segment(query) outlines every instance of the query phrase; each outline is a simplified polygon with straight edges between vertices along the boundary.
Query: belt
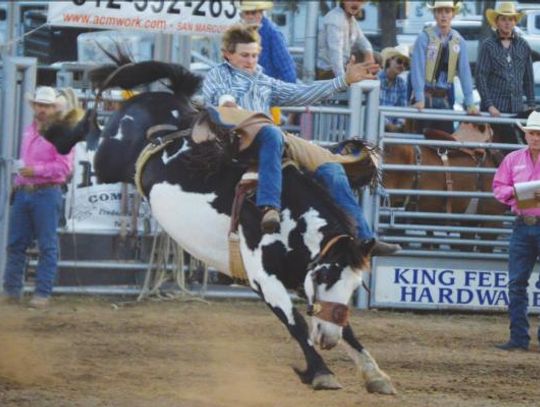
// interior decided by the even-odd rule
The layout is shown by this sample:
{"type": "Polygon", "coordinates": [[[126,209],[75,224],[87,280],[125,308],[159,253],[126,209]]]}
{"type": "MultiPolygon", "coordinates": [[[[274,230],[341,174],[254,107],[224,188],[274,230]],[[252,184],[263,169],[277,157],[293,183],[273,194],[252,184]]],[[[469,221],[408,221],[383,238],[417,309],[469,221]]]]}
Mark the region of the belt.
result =
{"type": "Polygon", "coordinates": [[[540,225],[540,216],[526,216],[520,215],[516,217],[516,220],[525,224],[529,226],[540,225]]]}
{"type": "Polygon", "coordinates": [[[18,191],[21,190],[27,192],[34,192],[43,189],[49,188],[56,187],[60,186],[60,184],[54,183],[44,183],[42,184],[29,184],[17,185],[14,187],[14,191],[18,191]]]}
{"type": "Polygon", "coordinates": [[[447,97],[448,95],[448,89],[440,88],[426,88],[425,91],[425,93],[432,96],[433,97],[447,97]]]}

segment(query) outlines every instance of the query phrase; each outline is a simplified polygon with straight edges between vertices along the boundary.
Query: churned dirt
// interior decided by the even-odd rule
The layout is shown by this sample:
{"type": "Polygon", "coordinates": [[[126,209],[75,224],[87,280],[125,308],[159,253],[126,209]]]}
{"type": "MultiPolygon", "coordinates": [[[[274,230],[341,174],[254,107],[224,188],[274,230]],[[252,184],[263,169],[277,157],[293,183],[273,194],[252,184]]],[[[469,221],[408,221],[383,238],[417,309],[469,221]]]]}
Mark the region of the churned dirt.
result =
{"type": "MultiPolygon", "coordinates": [[[[131,306],[115,307],[111,299],[65,297],[55,299],[52,307],[45,311],[30,310],[23,306],[0,305],[0,407],[106,407],[223,407],[261,406],[268,407],[360,406],[435,407],[540,406],[540,353],[535,340],[529,353],[507,353],[493,349],[493,344],[507,339],[506,315],[421,314],[383,311],[354,311],[352,322],[360,339],[393,381],[399,393],[396,397],[367,394],[361,377],[341,347],[322,354],[344,388],[337,391],[315,391],[300,382],[292,367],[305,367],[302,353],[281,324],[261,302],[213,301],[209,303],[172,301],[166,302],[148,302],[131,306]]],[[[535,333],[538,321],[535,316],[530,333],[535,333]]]]}

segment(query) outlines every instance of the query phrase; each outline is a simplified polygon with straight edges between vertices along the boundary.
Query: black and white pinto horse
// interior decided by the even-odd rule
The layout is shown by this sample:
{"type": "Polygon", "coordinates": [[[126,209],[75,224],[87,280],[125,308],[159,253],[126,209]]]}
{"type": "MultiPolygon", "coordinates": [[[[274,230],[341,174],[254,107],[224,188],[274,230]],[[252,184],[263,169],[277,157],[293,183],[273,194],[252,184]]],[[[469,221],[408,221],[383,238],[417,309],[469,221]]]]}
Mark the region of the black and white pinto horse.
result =
{"type": "MultiPolygon", "coordinates": [[[[306,370],[298,373],[304,383],[309,383],[316,389],[337,389],[341,386],[314,346],[329,349],[341,343],[362,373],[369,393],[394,394],[395,390],[388,376],[380,370],[376,362],[356,338],[348,321],[348,305],[354,292],[361,284],[361,272],[369,270],[369,257],[373,242],[356,240],[354,226],[346,215],[339,209],[321,186],[293,166],[284,168],[282,200],[282,218],[279,233],[262,234],[260,229],[261,213],[252,200],[246,200],[239,214],[240,247],[250,286],[284,324],[303,350],[307,364],[306,370]],[[304,318],[291,301],[287,289],[295,290],[307,298],[308,312],[312,317],[311,333],[304,318]]],[[[142,188],[157,221],[186,251],[229,276],[228,233],[235,187],[245,171],[245,166],[230,158],[230,146],[215,141],[196,143],[189,137],[180,137],[149,159],[142,174],[142,188]]],[[[102,131],[95,132],[95,112],[90,109],[76,126],[67,126],[62,122],[53,123],[45,135],[61,153],[67,153],[77,142],[86,140],[88,148],[96,147],[94,166],[99,181],[104,183],[133,182],[137,157],[148,143],[147,131],[157,125],[167,125],[180,129],[192,128],[197,112],[190,101],[201,79],[178,65],[150,61],[133,64],[118,59],[116,64],[97,69],[93,76],[99,90],[117,86],[126,88],[165,79],[172,92],[146,92],[129,99],[109,119],[102,131]]]]}

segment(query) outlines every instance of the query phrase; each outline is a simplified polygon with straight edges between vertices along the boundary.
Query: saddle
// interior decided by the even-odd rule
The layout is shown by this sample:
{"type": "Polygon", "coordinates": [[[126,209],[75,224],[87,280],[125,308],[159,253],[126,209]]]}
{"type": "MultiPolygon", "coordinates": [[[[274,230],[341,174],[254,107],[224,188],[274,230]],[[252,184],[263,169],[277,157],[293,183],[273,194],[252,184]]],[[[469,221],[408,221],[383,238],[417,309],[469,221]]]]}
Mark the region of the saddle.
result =
{"type": "MultiPolygon", "coordinates": [[[[451,141],[461,143],[468,142],[485,143],[491,141],[493,132],[489,125],[480,125],[480,126],[470,123],[461,123],[457,130],[451,134],[443,130],[428,128],[424,130],[424,135],[426,139],[431,140],[451,141]]],[[[470,156],[475,160],[485,155],[486,150],[481,148],[475,148],[457,147],[455,148],[446,148],[447,152],[450,156],[462,153],[470,156]]]]}
{"type": "MultiPolygon", "coordinates": [[[[373,176],[378,160],[376,148],[370,147],[363,141],[359,139],[350,139],[339,143],[327,149],[292,134],[284,132],[285,150],[283,160],[287,162],[291,161],[304,170],[312,173],[323,164],[331,162],[341,163],[344,167],[352,187],[356,188],[364,186],[373,181],[372,186],[377,182],[378,178],[373,176]]],[[[244,151],[250,147],[255,137],[262,127],[274,124],[271,118],[262,113],[258,113],[238,108],[221,106],[217,108],[209,106],[206,110],[207,114],[197,121],[193,127],[192,138],[195,142],[200,143],[216,139],[215,125],[221,129],[235,133],[239,139],[239,152],[244,151]]]]}

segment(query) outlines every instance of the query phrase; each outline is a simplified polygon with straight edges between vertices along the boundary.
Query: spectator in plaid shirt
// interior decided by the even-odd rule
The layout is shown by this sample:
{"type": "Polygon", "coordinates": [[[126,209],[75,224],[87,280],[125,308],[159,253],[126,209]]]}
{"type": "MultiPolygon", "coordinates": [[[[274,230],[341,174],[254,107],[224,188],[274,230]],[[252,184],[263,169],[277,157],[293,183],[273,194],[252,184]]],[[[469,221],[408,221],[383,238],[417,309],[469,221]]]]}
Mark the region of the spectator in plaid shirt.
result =
{"type": "Polygon", "coordinates": [[[264,11],[270,9],[273,5],[272,1],[240,1],[240,15],[244,23],[257,25],[259,34],[261,38],[261,43],[262,49],[259,58],[259,65],[261,65],[265,74],[273,78],[281,80],[285,82],[295,83],[297,79],[296,68],[294,61],[288,51],[286,42],[283,35],[273,23],[264,15],[264,11]]]}
{"type": "MultiPolygon", "coordinates": [[[[380,105],[387,106],[400,106],[404,107],[408,105],[407,90],[407,85],[405,80],[399,76],[402,72],[408,70],[410,62],[408,48],[409,47],[400,45],[396,47],[391,47],[385,48],[382,52],[383,63],[384,69],[378,73],[378,77],[381,83],[380,88],[380,105]]],[[[398,132],[402,131],[405,120],[395,117],[385,119],[385,131],[398,132]]]]}
{"type": "MultiPolygon", "coordinates": [[[[526,103],[529,109],[534,109],[535,105],[534,94],[534,84],[531,51],[528,43],[513,29],[525,14],[516,11],[513,2],[503,2],[496,10],[490,9],[486,10],[486,17],[491,26],[496,30],[493,35],[483,41],[480,47],[476,73],[476,82],[481,98],[481,110],[488,111],[490,115],[496,117],[503,113],[517,113],[525,111],[524,96],[526,96],[526,103]]],[[[508,125],[493,125],[494,134],[499,135],[502,142],[516,143],[516,139],[512,139],[513,129],[508,125]]]]}

